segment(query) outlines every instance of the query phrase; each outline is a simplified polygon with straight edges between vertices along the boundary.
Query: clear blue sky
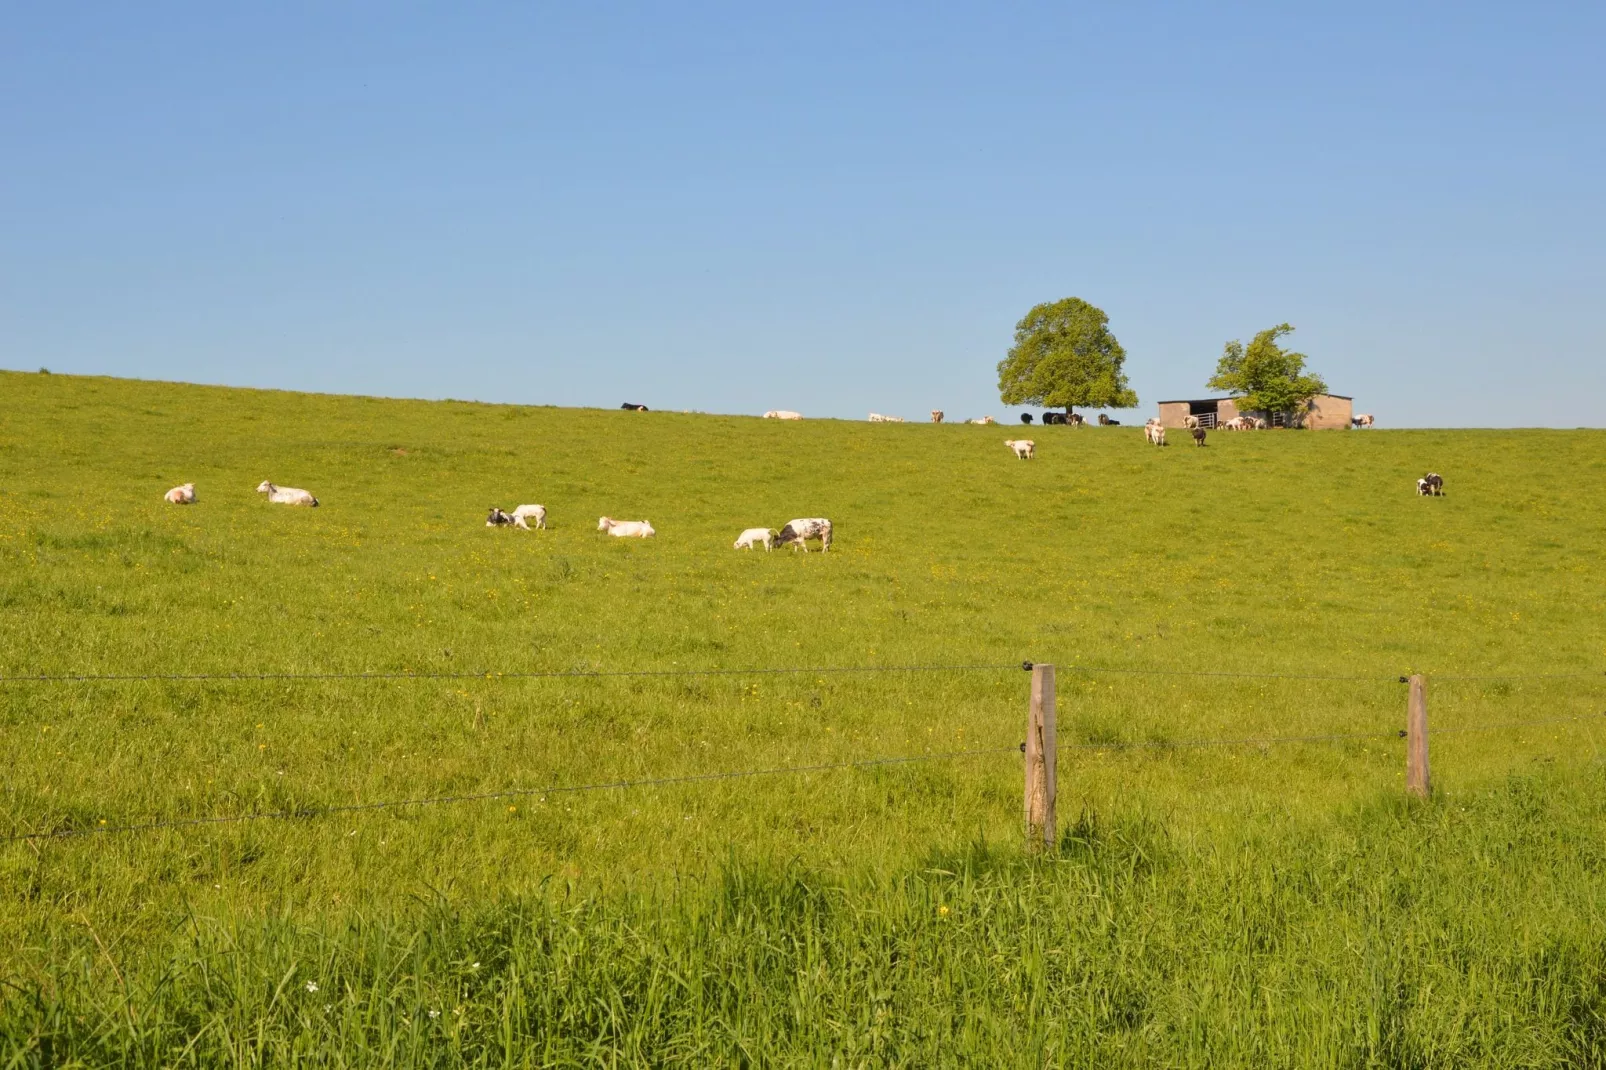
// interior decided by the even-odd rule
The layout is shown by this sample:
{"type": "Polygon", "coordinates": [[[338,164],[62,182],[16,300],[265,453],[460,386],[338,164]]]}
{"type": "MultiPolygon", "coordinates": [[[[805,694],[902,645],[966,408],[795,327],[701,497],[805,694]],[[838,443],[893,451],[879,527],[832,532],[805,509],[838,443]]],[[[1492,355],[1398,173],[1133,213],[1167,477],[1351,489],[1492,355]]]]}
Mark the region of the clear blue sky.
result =
{"type": "Polygon", "coordinates": [[[821,416],[1012,414],[998,403],[994,369],[1031,304],[1077,294],[1108,311],[1146,414],[1160,398],[1199,396],[1224,342],[1286,320],[1317,371],[1385,425],[1606,425],[1606,60],[1606,4],[1050,5],[640,5],[175,4],[7,4],[0,47],[0,366],[355,393],[756,413],[777,406],[821,416]]]}

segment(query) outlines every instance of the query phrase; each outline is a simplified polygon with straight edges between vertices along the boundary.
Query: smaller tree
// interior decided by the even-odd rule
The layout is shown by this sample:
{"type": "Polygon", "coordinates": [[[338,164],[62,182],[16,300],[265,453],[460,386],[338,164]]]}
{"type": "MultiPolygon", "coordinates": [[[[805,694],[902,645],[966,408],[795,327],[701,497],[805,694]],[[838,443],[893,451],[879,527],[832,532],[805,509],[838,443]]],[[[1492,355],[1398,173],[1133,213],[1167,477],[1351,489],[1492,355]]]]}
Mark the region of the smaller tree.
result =
{"type": "Polygon", "coordinates": [[[1295,330],[1291,325],[1285,323],[1257,333],[1247,346],[1236,340],[1227,342],[1215,373],[1207,383],[1208,388],[1226,391],[1238,399],[1240,411],[1287,412],[1302,418],[1314,396],[1327,392],[1326,382],[1318,375],[1305,372],[1306,355],[1281,347],[1277,340],[1295,330]]]}
{"type": "Polygon", "coordinates": [[[1139,403],[1122,370],[1126,352],[1108,329],[1108,317],[1100,308],[1074,297],[1034,306],[1016,326],[1014,344],[998,367],[1001,401],[1009,405],[1030,404],[1065,408],[1068,414],[1074,406],[1122,408],[1133,408],[1139,403]]]}

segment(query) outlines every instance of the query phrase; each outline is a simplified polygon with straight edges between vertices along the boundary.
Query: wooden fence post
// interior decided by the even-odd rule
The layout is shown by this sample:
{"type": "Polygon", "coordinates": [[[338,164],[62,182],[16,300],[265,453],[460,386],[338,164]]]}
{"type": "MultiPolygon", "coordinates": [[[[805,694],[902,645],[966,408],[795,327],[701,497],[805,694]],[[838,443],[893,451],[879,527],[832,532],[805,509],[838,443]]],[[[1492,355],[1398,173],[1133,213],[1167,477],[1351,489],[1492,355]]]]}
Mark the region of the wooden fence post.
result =
{"type": "Polygon", "coordinates": [[[1407,730],[1407,759],[1406,788],[1409,793],[1425,799],[1430,793],[1430,785],[1427,712],[1425,678],[1418,673],[1409,677],[1409,700],[1407,730]]]}
{"type": "Polygon", "coordinates": [[[1038,664],[1032,667],[1029,716],[1025,747],[1025,778],[1024,793],[1027,846],[1029,851],[1052,849],[1056,841],[1056,727],[1054,666],[1038,664]]]}

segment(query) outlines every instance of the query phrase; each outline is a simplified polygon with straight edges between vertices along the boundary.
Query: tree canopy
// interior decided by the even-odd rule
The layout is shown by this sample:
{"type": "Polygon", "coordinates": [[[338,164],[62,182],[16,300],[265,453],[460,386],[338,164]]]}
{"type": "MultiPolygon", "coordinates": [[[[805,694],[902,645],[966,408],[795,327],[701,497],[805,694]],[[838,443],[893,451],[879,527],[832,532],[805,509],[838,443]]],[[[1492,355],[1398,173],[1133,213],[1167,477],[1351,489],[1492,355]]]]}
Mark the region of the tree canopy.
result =
{"type": "Polygon", "coordinates": [[[1305,372],[1306,355],[1282,347],[1277,341],[1294,330],[1290,324],[1284,323],[1257,333],[1247,346],[1236,340],[1227,343],[1214,375],[1207,383],[1208,388],[1226,391],[1240,399],[1240,411],[1285,412],[1304,413],[1312,398],[1327,391],[1326,383],[1319,375],[1305,372]]]}
{"type": "Polygon", "coordinates": [[[1034,306],[1016,326],[1013,346],[998,367],[1001,402],[1009,405],[1032,404],[1070,409],[1075,406],[1119,408],[1135,408],[1139,401],[1122,371],[1126,353],[1108,328],[1108,317],[1102,310],[1077,297],[1034,306]]]}

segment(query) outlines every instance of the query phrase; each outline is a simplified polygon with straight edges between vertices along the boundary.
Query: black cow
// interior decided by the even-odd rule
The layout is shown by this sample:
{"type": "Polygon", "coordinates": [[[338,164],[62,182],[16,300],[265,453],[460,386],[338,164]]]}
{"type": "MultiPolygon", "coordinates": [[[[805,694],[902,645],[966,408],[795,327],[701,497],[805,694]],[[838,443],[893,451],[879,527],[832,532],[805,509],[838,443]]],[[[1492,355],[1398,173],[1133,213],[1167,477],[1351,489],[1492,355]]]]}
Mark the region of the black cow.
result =
{"type": "Polygon", "coordinates": [[[1029,425],[1033,422],[1033,417],[1031,413],[1021,413],[1020,418],[1022,423],[1029,425]]]}

